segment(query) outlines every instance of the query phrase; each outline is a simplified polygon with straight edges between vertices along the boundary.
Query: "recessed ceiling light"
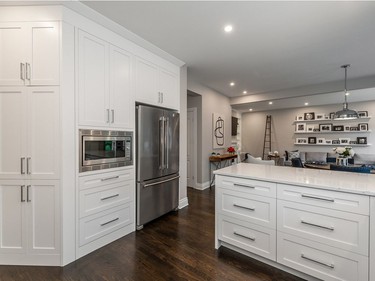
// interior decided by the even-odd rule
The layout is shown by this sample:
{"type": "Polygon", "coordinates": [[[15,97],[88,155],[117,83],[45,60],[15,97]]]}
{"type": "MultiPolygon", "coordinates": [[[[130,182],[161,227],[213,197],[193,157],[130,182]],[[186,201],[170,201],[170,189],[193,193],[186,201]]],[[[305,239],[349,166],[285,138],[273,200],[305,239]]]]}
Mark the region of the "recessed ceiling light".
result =
{"type": "Polygon", "coordinates": [[[346,92],[345,95],[348,96],[351,94],[348,92],[346,92]]]}
{"type": "Polygon", "coordinates": [[[272,105],[274,103],[271,101],[270,100],[269,105],[272,105]]]}
{"type": "Polygon", "coordinates": [[[232,25],[227,25],[224,27],[224,31],[228,33],[232,31],[233,29],[232,25]]]}
{"type": "Polygon", "coordinates": [[[243,91],[243,94],[247,94],[247,91],[243,91]]]}
{"type": "Polygon", "coordinates": [[[304,103],[305,107],[306,106],[310,104],[307,102],[304,103]]]}
{"type": "Polygon", "coordinates": [[[251,109],[250,107],[249,111],[253,111],[252,107],[251,109]]]}
{"type": "Polygon", "coordinates": [[[236,84],[234,82],[230,82],[230,86],[234,86],[236,84]]]}

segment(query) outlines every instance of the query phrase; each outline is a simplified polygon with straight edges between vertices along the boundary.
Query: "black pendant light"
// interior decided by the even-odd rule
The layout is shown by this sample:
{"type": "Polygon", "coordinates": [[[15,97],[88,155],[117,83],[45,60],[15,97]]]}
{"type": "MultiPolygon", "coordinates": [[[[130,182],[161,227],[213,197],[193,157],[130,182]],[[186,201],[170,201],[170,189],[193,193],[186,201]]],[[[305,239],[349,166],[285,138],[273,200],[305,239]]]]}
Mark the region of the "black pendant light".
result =
{"type": "Polygon", "coordinates": [[[347,68],[350,67],[350,64],[345,64],[347,65],[343,65],[340,67],[345,69],[345,88],[344,93],[345,101],[343,104],[343,109],[339,111],[336,112],[334,116],[334,120],[343,120],[358,119],[359,117],[357,112],[348,108],[347,95],[348,97],[349,93],[347,90],[347,68]]]}

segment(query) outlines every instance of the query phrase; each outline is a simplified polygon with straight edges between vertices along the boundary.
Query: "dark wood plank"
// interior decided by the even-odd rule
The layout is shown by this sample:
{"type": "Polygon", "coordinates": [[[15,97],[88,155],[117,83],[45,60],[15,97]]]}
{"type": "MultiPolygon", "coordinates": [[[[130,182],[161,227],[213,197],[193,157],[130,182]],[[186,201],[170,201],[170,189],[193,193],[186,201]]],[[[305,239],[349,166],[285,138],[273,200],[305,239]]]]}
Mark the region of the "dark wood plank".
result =
{"type": "Polygon", "coordinates": [[[298,278],[223,247],[218,252],[214,248],[214,189],[210,190],[200,191],[188,188],[189,206],[177,212],[172,212],[153,222],[147,224],[143,230],[133,233],[114,242],[94,252],[63,268],[55,267],[0,266],[0,281],[22,281],[33,280],[52,281],[56,280],[73,281],[98,281],[102,280],[111,281],[137,280],[142,281],[163,281],[167,280],[180,281],[206,280],[261,281],[302,281],[298,278]]]}

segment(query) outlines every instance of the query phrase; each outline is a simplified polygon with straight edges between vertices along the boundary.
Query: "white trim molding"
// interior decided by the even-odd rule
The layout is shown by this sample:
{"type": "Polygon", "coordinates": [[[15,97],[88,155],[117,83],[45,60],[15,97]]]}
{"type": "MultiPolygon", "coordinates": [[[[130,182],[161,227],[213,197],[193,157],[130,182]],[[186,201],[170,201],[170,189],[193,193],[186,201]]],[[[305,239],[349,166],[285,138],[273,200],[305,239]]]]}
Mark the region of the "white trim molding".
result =
{"type": "Polygon", "coordinates": [[[182,209],[188,206],[189,205],[188,202],[188,197],[184,197],[186,198],[183,198],[179,200],[179,204],[178,209],[182,209]]]}

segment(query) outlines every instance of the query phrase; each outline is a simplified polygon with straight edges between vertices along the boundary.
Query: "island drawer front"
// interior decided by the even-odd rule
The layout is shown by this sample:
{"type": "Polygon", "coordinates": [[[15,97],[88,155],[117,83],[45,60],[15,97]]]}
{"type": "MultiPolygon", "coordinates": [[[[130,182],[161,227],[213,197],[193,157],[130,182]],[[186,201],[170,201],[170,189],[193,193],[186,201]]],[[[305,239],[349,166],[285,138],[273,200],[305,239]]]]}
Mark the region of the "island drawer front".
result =
{"type": "Polygon", "coordinates": [[[277,184],[277,198],[290,201],[299,202],[305,204],[317,206],[331,209],[350,212],[365,215],[369,215],[369,196],[325,190],[291,185],[281,184],[277,184]]]}
{"type": "Polygon", "coordinates": [[[327,209],[279,200],[278,199],[277,220],[277,230],[290,234],[295,235],[331,246],[368,256],[369,224],[369,218],[366,216],[327,209]]]}
{"type": "Polygon", "coordinates": [[[226,189],[220,189],[222,188],[216,190],[217,196],[218,211],[223,214],[229,216],[252,223],[271,228],[276,229],[276,199],[262,196],[252,195],[247,194],[242,192],[233,191],[226,189]]]}
{"type": "Polygon", "coordinates": [[[80,246],[82,246],[97,239],[110,233],[134,222],[134,210],[133,203],[130,203],[105,211],[98,214],[80,219],[80,246]]]}
{"type": "Polygon", "coordinates": [[[134,188],[134,181],[130,180],[126,181],[117,182],[101,187],[86,189],[80,191],[80,200],[79,204],[80,212],[80,217],[83,217],[97,213],[134,200],[134,196],[133,192],[134,188]]]}
{"type": "Polygon", "coordinates": [[[219,215],[218,218],[218,238],[224,242],[233,245],[242,249],[274,261],[276,261],[276,230],[266,228],[256,225],[231,218],[225,216],[219,215]]]}
{"type": "Polygon", "coordinates": [[[122,170],[113,172],[107,172],[82,176],[79,177],[79,186],[80,190],[102,186],[115,183],[122,182],[122,181],[134,179],[134,169],[124,169],[126,170],[122,170]]]}
{"type": "Polygon", "coordinates": [[[368,281],[368,258],[361,255],[352,253],[301,238],[286,234],[278,233],[277,244],[277,262],[297,270],[326,281],[368,281]]]}
{"type": "Polygon", "coordinates": [[[254,180],[224,176],[216,175],[215,185],[220,187],[233,190],[247,193],[257,195],[269,197],[276,198],[276,183],[274,183],[263,181],[254,180]]]}

